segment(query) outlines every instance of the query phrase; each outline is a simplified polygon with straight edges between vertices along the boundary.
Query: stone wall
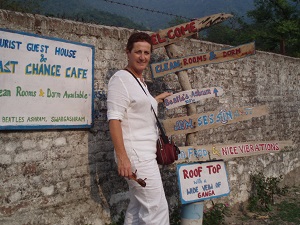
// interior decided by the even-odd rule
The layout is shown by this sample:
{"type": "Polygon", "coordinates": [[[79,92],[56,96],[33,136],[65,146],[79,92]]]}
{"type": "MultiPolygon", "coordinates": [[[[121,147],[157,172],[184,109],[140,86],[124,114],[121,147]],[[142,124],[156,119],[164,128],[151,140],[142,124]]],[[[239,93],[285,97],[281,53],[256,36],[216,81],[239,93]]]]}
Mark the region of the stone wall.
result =
{"type": "MultiPolygon", "coordinates": [[[[0,10],[0,27],[25,32],[95,45],[94,79],[95,102],[94,109],[94,128],[79,130],[9,131],[0,131],[0,224],[105,224],[117,219],[126,208],[128,199],[126,182],[118,176],[113,158],[113,147],[110,139],[106,117],[106,94],[108,80],[116,70],[123,68],[126,64],[125,46],[127,38],[134,31],[123,28],[94,25],[36,15],[0,10]]],[[[226,161],[231,192],[229,196],[215,200],[228,202],[232,205],[246,201],[249,196],[250,185],[249,180],[250,172],[261,171],[267,176],[284,176],[284,183],[291,185],[299,185],[298,173],[300,166],[299,136],[300,132],[300,59],[292,58],[265,52],[257,52],[254,56],[230,62],[210,65],[188,70],[189,80],[193,88],[216,86],[222,86],[226,94],[218,99],[209,99],[196,103],[198,113],[216,110],[225,107],[257,106],[267,104],[270,110],[269,115],[196,133],[192,142],[199,144],[232,143],[279,140],[292,140],[294,146],[283,152],[234,159],[226,161]]],[[[173,74],[153,80],[148,69],[145,75],[150,89],[154,95],[168,88],[178,92],[182,90],[177,75],[173,74]]],[[[177,177],[173,166],[162,168],[164,183],[169,204],[171,209],[179,203],[177,177]]],[[[220,49],[227,46],[191,39],[187,39],[178,44],[185,56],[220,49]]],[[[161,119],[185,115],[187,108],[181,107],[167,111],[161,107],[159,115],[161,119]]],[[[166,51],[162,48],[154,51],[153,60],[159,61],[166,58],[166,51]]],[[[180,143],[184,143],[185,135],[177,137],[180,143]]]]}

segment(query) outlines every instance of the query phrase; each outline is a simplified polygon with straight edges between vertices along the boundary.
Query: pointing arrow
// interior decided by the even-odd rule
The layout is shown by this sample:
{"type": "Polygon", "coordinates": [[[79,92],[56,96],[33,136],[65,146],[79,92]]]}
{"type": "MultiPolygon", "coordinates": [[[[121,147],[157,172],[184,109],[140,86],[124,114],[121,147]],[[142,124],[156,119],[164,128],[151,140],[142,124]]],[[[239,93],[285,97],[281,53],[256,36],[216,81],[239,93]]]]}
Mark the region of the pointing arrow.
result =
{"type": "Polygon", "coordinates": [[[215,91],[213,91],[215,95],[215,97],[218,97],[218,91],[215,87],[214,90],[215,91]]]}

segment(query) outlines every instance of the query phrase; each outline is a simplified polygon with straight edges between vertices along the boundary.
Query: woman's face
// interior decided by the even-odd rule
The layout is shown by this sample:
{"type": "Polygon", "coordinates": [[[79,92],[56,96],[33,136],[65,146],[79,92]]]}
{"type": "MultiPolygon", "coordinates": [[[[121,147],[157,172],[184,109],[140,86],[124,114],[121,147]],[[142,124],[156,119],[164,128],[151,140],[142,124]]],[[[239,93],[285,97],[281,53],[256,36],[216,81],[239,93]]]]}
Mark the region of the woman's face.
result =
{"type": "Polygon", "coordinates": [[[150,60],[151,50],[151,46],[148,42],[144,41],[140,42],[135,42],[133,46],[133,48],[130,53],[127,49],[128,62],[128,66],[138,74],[136,75],[142,75],[143,70],[146,68],[150,60]]]}

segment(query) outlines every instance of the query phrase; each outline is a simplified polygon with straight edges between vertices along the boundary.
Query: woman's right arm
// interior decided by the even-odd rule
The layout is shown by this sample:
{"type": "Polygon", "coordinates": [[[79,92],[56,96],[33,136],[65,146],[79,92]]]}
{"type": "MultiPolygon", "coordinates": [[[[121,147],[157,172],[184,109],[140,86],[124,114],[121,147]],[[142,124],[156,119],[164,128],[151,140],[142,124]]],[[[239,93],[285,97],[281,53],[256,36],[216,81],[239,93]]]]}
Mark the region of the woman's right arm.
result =
{"type": "Polygon", "coordinates": [[[121,120],[112,119],[110,120],[109,121],[109,126],[111,138],[114,146],[117,159],[118,171],[119,175],[124,177],[128,177],[132,175],[131,164],[125,149],[121,125],[121,120]]]}

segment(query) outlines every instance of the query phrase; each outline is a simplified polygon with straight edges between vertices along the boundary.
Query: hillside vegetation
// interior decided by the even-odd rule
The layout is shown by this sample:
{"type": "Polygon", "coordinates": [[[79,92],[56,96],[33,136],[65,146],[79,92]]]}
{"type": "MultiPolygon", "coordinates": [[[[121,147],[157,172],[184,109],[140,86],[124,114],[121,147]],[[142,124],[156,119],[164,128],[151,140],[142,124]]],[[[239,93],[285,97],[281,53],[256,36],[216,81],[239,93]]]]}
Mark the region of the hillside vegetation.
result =
{"type": "Polygon", "coordinates": [[[84,22],[142,30],[148,30],[155,31],[173,26],[189,21],[193,18],[199,18],[217,13],[232,13],[234,17],[222,23],[200,32],[199,37],[203,40],[234,46],[249,42],[255,41],[257,50],[267,51],[300,58],[300,0],[246,0],[242,1],[236,0],[212,0],[208,1],[200,0],[154,0],[150,1],[130,0],[71,0],[67,1],[55,0],[0,0],[0,8],[23,12],[36,13],[54,17],[65,18],[84,22]]]}

